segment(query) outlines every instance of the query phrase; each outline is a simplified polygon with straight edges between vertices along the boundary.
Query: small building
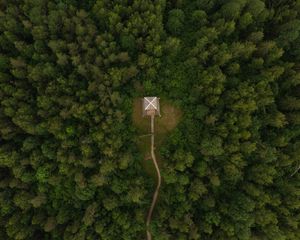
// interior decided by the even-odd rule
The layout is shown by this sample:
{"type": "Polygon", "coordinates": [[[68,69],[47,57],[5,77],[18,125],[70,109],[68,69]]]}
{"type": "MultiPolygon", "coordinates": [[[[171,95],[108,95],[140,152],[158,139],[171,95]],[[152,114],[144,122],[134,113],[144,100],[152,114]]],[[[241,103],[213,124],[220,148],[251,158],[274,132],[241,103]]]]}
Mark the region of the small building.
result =
{"type": "Polygon", "coordinates": [[[160,109],[159,98],[157,97],[144,97],[143,100],[143,117],[148,116],[160,116],[160,109]]]}

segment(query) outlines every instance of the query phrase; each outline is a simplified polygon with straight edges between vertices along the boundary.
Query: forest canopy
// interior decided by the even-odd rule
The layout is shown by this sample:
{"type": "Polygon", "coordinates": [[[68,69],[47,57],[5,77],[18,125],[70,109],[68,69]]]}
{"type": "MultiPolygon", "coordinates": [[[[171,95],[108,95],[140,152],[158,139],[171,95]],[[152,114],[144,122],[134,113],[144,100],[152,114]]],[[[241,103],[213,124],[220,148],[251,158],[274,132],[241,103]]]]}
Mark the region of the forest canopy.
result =
{"type": "Polygon", "coordinates": [[[300,0],[86,0],[0,0],[0,239],[15,240],[86,240],[129,240],[145,238],[145,218],[157,180],[148,175],[142,165],[144,158],[137,145],[138,132],[131,119],[134,98],[146,95],[161,96],[183,111],[180,122],[169,134],[158,149],[161,159],[162,186],[151,226],[154,240],[300,240],[300,0]]]}

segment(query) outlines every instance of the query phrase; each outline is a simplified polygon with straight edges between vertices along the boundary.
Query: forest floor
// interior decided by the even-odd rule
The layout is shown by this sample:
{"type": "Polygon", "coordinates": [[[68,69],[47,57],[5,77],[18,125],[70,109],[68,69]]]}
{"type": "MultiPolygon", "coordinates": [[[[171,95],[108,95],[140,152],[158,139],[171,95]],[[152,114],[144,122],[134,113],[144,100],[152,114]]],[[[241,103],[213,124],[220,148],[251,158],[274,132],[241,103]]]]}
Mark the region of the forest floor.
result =
{"type": "MultiPolygon", "coordinates": [[[[139,136],[137,140],[137,144],[140,150],[144,157],[142,163],[143,168],[145,169],[146,173],[155,178],[157,177],[155,168],[151,159],[151,139],[150,135],[151,129],[150,118],[142,117],[142,102],[141,98],[135,98],[133,104],[133,112],[132,119],[133,117],[133,122],[137,128],[139,136]]],[[[177,108],[164,99],[160,99],[161,117],[155,117],[155,140],[156,156],[158,165],[161,165],[161,159],[159,153],[159,148],[162,144],[166,137],[169,132],[176,127],[183,113],[177,108]]]]}

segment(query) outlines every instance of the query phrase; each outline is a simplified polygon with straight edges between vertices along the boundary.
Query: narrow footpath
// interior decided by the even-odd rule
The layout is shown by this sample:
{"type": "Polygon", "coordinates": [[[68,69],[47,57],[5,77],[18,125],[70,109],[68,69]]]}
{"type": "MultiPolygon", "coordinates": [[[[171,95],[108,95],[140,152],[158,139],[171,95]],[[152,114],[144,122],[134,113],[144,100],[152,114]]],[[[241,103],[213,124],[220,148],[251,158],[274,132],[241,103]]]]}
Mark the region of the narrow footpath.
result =
{"type": "Polygon", "coordinates": [[[154,192],[152,201],[151,206],[149,210],[146,223],[147,229],[147,240],[151,240],[152,239],[151,234],[149,230],[150,223],[152,218],[152,215],[154,208],[155,207],[158,195],[161,184],[161,177],[160,170],[157,163],[155,153],[155,148],[154,129],[154,115],[151,115],[151,155],[157,174],[157,184],[155,192],[154,192]]]}

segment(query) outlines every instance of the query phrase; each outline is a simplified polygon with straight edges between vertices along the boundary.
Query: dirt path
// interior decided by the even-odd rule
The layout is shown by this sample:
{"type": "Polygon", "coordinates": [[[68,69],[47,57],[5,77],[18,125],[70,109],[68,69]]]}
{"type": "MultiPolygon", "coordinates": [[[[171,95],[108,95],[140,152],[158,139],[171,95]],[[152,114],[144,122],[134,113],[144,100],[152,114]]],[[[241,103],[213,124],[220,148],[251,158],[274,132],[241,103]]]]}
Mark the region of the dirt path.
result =
{"type": "Polygon", "coordinates": [[[152,201],[151,206],[148,213],[146,225],[147,227],[147,240],[151,240],[152,239],[151,234],[149,231],[149,226],[152,218],[152,214],[156,203],[160,187],[161,183],[161,177],[160,170],[157,163],[154,149],[155,151],[154,130],[154,115],[152,115],[151,118],[151,154],[153,162],[154,163],[157,174],[157,184],[155,192],[154,192],[152,201]]]}

